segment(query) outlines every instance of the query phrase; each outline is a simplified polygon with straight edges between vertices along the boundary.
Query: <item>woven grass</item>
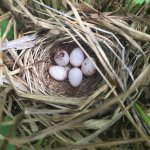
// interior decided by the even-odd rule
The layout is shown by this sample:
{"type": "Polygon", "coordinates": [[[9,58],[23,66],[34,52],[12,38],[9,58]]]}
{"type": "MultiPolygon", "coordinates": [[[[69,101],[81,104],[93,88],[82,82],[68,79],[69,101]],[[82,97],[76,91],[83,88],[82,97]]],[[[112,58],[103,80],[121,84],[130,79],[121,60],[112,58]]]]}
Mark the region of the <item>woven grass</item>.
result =
{"type": "MultiPolygon", "coordinates": [[[[29,3],[26,8],[19,0],[14,1],[19,5],[26,27],[26,29],[19,33],[19,37],[33,35],[37,38],[34,41],[35,45],[31,48],[25,49],[20,48],[21,52],[10,49],[3,53],[3,70],[5,77],[1,79],[3,86],[7,88],[6,93],[13,89],[13,91],[6,105],[5,113],[11,114],[13,117],[23,111],[22,122],[17,118],[15,124],[18,125],[18,129],[21,134],[21,138],[7,138],[10,143],[17,145],[39,140],[48,136],[48,141],[52,141],[51,148],[58,148],[64,146],[78,145],[70,148],[71,149],[86,148],[86,144],[92,141],[95,142],[101,139],[99,135],[108,130],[124,115],[131,123],[141,137],[136,141],[141,141],[146,140],[149,144],[149,139],[146,133],[149,130],[140,123],[137,115],[132,107],[134,103],[141,95],[144,89],[139,87],[149,84],[150,65],[148,64],[150,56],[150,52],[148,48],[150,39],[150,35],[134,28],[128,26],[126,17],[103,13],[99,13],[92,7],[84,3],[77,3],[66,0],[66,3],[70,9],[70,12],[63,13],[48,6],[41,2],[33,0],[35,7],[32,8],[29,3]],[[48,68],[54,64],[53,55],[57,50],[64,49],[70,53],[74,47],[80,47],[86,57],[95,57],[96,63],[92,61],[97,71],[96,74],[90,77],[85,77],[81,85],[77,88],[72,88],[67,80],[60,82],[56,81],[49,76],[48,68]],[[143,46],[136,41],[141,39],[145,45],[143,46]],[[10,101],[13,97],[13,102],[10,101]]],[[[101,146],[105,147],[113,145],[107,143],[101,146]]]]}

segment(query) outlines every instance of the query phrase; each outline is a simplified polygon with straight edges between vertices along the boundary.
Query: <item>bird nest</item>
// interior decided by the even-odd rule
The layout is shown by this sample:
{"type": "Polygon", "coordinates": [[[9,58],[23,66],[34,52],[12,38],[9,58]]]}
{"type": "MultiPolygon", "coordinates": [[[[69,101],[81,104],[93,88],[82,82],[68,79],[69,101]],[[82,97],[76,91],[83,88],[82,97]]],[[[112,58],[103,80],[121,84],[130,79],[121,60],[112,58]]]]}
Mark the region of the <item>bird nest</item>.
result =
{"type": "MultiPolygon", "coordinates": [[[[39,33],[33,36],[37,37],[36,38],[34,47],[23,50],[21,51],[23,52],[15,53],[19,56],[13,57],[13,53],[9,54],[7,53],[4,58],[4,62],[12,72],[15,82],[14,82],[16,89],[23,93],[37,94],[42,95],[53,96],[72,97],[76,98],[81,97],[84,99],[95,93],[98,90],[106,84],[102,76],[108,77],[108,81],[112,82],[116,86],[123,88],[123,83],[119,80],[121,72],[121,66],[119,62],[122,59],[119,50],[120,49],[117,42],[113,36],[109,37],[111,44],[106,42],[106,44],[100,41],[98,44],[100,47],[101,52],[96,53],[92,49],[92,47],[84,42],[80,37],[76,35],[77,43],[70,37],[64,33],[57,34],[50,37],[44,34],[48,31],[44,31],[39,33]],[[92,57],[97,61],[93,62],[98,71],[93,75],[89,77],[84,76],[83,80],[78,88],[72,87],[67,79],[63,81],[58,81],[52,78],[49,73],[49,66],[55,65],[54,56],[55,53],[60,50],[66,50],[70,54],[72,50],[77,47],[80,47],[83,51],[86,57],[92,57]],[[107,71],[106,63],[110,64],[111,69],[107,71]],[[100,53],[102,53],[103,57],[100,56],[100,53]],[[111,52],[112,48],[114,52],[111,52]]],[[[71,68],[70,64],[66,67],[71,68]]],[[[106,92],[106,88],[105,90],[102,92],[106,92]]]]}
{"type": "MultiPolygon", "coordinates": [[[[19,108],[14,112],[17,113],[23,110],[28,117],[34,118],[38,118],[37,123],[28,123],[33,132],[24,130],[25,134],[29,136],[21,143],[38,139],[65,129],[69,129],[74,130],[71,132],[66,132],[66,135],[58,134],[56,136],[65,143],[64,139],[72,138],[72,132],[75,134],[76,129],[91,129],[99,131],[87,139],[85,140],[89,141],[108,128],[113,124],[121,117],[120,108],[119,106],[112,107],[112,104],[119,102],[123,109],[124,106],[120,100],[125,101],[127,97],[133,90],[133,89],[126,95],[122,95],[118,98],[119,94],[127,90],[134,81],[134,77],[138,77],[141,71],[137,72],[135,65],[134,67],[135,62],[139,62],[139,67],[141,64],[138,58],[137,60],[135,53],[139,55],[140,60],[144,61],[143,52],[136,42],[121,30],[114,25],[113,27],[111,23],[115,24],[117,20],[124,25],[126,24],[122,18],[109,16],[102,14],[89,15],[87,20],[87,16],[83,14],[79,14],[75,7],[68,1],[68,3],[72,9],[75,17],[57,14],[59,13],[49,11],[49,18],[47,21],[37,17],[30,18],[35,23],[36,21],[38,27],[36,32],[25,33],[21,36],[32,36],[35,38],[29,42],[32,45],[27,48],[17,47],[18,51],[12,49],[5,52],[3,60],[5,65],[7,66],[5,71],[8,79],[7,84],[11,84],[15,92],[14,98],[17,94],[19,100],[14,101],[19,108]],[[75,47],[80,47],[86,57],[95,57],[96,62],[92,61],[97,71],[93,76],[85,77],[84,78],[80,86],[75,88],[70,85],[68,79],[64,81],[57,81],[50,77],[48,70],[51,65],[54,65],[54,60],[53,58],[56,51],[61,50],[66,50],[69,54],[75,47]],[[110,108],[105,111],[105,104],[103,109],[98,109],[105,101],[108,102],[112,97],[118,100],[106,105],[110,108]],[[116,34],[111,32],[111,27],[116,34]],[[38,133],[32,136],[36,131],[38,133]],[[129,46],[131,50],[127,50],[129,46]],[[139,50],[135,52],[135,48],[139,50]],[[36,126],[35,130],[32,126],[36,126]],[[46,131],[42,129],[46,127],[46,131]],[[98,112],[104,109],[101,113],[98,112]]],[[[82,141],[83,136],[79,136],[75,141],[82,141]]],[[[31,29],[31,23],[26,20],[29,29],[31,29]]],[[[86,135],[90,135],[91,131],[86,131],[86,135]]]]}
{"type": "MultiPolygon", "coordinates": [[[[41,39],[42,35],[40,35],[39,40],[43,42],[41,42],[31,49],[26,51],[23,55],[27,55],[28,64],[26,64],[32,67],[24,70],[25,76],[29,89],[30,92],[35,93],[39,93],[47,95],[56,96],[76,97],[87,96],[94,92],[96,90],[100,82],[102,82],[102,78],[99,78],[99,77],[98,73],[90,77],[84,77],[82,82],[80,86],[76,88],[72,87],[69,83],[68,79],[67,79],[63,81],[58,81],[52,78],[49,73],[49,67],[56,64],[54,61],[54,55],[57,51],[62,50],[66,50],[69,55],[71,51],[78,46],[78,45],[66,36],[65,38],[65,35],[58,35],[51,38],[45,38],[47,39],[42,38],[41,39]]],[[[82,45],[87,51],[92,52],[90,48],[85,44],[83,43],[82,45]]],[[[71,68],[71,64],[66,67],[71,68]]]]}

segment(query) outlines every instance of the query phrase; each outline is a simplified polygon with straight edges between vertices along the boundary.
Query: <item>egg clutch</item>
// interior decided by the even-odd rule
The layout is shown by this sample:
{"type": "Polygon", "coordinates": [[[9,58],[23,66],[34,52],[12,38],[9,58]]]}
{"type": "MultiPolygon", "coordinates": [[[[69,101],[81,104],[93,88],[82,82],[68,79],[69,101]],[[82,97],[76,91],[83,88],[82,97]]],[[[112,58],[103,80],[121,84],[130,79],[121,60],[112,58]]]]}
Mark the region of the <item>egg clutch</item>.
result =
{"type": "MultiPolygon", "coordinates": [[[[77,48],[73,49],[69,57],[69,55],[66,50],[61,50],[57,51],[54,55],[54,60],[56,64],[57,65],[50,66],[49,71],[50,76],[54,79],[58,81],[62,81],[66,79],[68,76],[68,79],[70,83],[73,87],[78,87],[81,83],[83,79],[83,75],[88,76],[92,76],[96,71],[95,67],[92,62],[89,58],[85,58],[83,53],[81,49],[80,48],[77,48]],[[71,66],[70,68],[69,64],[70,62],[71,66]]],[[[95,63],[95,59],[91,57],[91,58],[95,63]]]]}

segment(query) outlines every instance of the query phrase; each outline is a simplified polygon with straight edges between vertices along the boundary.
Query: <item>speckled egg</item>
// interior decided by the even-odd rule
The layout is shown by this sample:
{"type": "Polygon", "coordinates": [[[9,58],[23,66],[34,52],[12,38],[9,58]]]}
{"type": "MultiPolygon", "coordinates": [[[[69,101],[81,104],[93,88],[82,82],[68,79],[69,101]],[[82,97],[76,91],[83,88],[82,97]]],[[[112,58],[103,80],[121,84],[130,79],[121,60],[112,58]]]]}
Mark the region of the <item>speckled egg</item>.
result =
{"type": "Polygon", "coordinates": [[[64,67],[60,66],[51,66],[49,69],[49,73],[53,79],[60,81],[62,81],[66,79],[67,75],[67,71],[64,67]]]}
{"type": "Polygon", "coordinates": [[[54,59],[57,65],[64,66],[66,66],[69,62],[69,57],[68,53],[64,50],[59,50],[61,51],[57,51],[54,56],[54,59]]]}
{"type": "MultiPolygon", "coordinates": [[[[89,58],[87,58],[82,62],[81,69],[82,73],[86,76],[90,76],[94,74],[96,71],[96,69],[92,62],[89,58]]],[[[95,63],[95,59],[91,57],[93,60],[95,63]]]]}
{"type": "Polygon", "coordinates": [[[75,67],[79,67],[82,63],[84,59],[84,55],[81,49],[80,48],[77,48],[73,49],[73,50],[70,55],[70,61],[71,65],[75,67]]]}
{"type": "Polygon", "coordinates": [[[83,77],[83,75],[80,69],[78,68],[73,68],[69,71],[68,78],[70,83],[73,87],[77,87],[81,84],[83,77]]]}

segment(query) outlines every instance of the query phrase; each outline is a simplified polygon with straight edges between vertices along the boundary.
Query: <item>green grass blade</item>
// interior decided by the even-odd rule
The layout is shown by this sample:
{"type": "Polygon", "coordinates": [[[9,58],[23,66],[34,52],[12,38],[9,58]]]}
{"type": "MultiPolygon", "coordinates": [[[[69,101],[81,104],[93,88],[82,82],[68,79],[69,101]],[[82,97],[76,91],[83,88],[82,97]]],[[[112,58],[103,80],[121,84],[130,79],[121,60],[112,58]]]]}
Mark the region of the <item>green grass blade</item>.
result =
{"type": "Polygon", "coordinates": [[[144,3],[148,4],[149,2],[150,4],[150,0],[129,0],[127,1],[128,5],[128,9],[131,10],[137,8],[143,4],[144,3]]]}
{"type": "Polygon", "coordinates": [[[141,4],[145,2],[145,3],[149,3],[150,1],[150,0],[134,0],[132,1],[136,4],[141,4]]]}
{"type": "Polygon", "coordinates": [[[143,110],[139,104],[135,103],[135,108],[143,122],[144,122],[149,129],[150,129],[150,118],[143,110]]]}

